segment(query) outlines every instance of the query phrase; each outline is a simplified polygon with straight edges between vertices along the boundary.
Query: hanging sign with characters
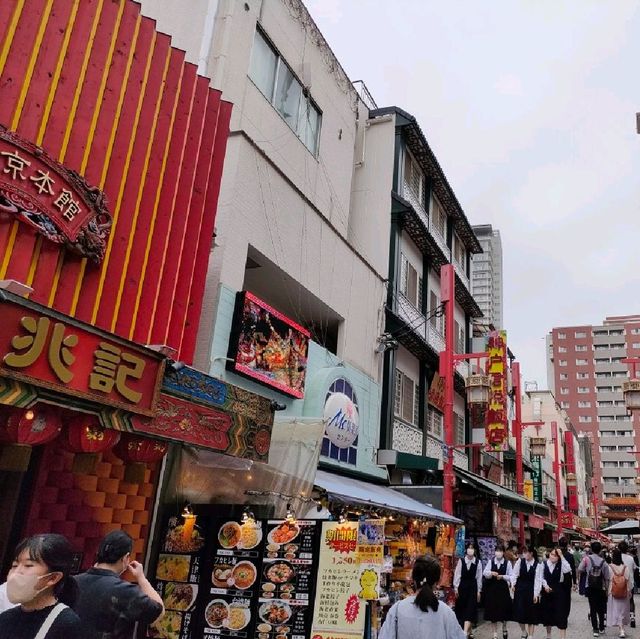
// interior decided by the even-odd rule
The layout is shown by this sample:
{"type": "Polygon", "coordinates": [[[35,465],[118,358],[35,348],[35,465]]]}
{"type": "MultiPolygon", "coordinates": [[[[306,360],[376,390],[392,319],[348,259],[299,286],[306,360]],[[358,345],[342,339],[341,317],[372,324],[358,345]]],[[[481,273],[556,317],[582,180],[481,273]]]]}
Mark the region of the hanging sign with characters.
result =
{"type": "Polygon", "coordinates": [[[92,327],[55,314],[45,307],[31,303],[19,303],[0,291],[0,375],[29,383],[35,386],[53,389],[63,394],[76,396],[144,415],[152,415],[162,379],[164,361],[159,354],[96,330],[92,327]]]}
{"type": "Polygon", "coordinates": [[[489,401],[486,418],[486,439],[488,446],[495,450],[503,450],[507,443],[508,435],[507,396],[508,392],[507,383],[507,356],[506,331],[495,331],[490,333],[488,340],[488,374],[490,378],[490,390],[489,401]]]}
{"type": "Polygon", "coordinates": [[[71,250],[99,264],[103,259],[112,220],[107,210],[104,195],[99,189],[90,187],[81,176],[62,165],[50,157],[39,147],[0,127],[0,212],[11,214],[18,220],[29,225],[52,242],[64,245],[71,250]]]}

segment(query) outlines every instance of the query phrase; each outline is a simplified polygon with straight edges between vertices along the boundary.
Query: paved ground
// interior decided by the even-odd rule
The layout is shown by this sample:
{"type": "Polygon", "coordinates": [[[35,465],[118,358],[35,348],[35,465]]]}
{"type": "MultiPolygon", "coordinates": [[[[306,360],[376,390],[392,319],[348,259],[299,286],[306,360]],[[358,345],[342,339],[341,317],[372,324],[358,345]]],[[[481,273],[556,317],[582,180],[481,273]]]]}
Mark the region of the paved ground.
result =
{"type": "MultiPolygon", "coordinates": [[[[587,617],[588,609],[587,599],[573,592],[572,607],[567,632],[567,639],[592,639],[592,629],[587,617]]],[[[483,623],[474,632],[476,639],[492,639],[491,623],[483,623]]],[[[513,622],[508,623],[509,639],[520,639],[521,635],[519,625],[513,622]]],[[[542,626],[537,626],[534,635],[534,639],[546,639],[546,629],[542,626]]],[[[635,629],[627,628],[626,632],[627,638],[640,639],[640,628],[635,629]]],[[[606,628],[605,637],[618,639],[618,628],[606,628]]],[[[557,639],[559,635],[557,629],[552,629],[552,639],[557,639]]],[[[498,639],[502,639],[501,628],[499,628],[498,639]]],[[[640,600],[640,596],[636,595],[636,606],[640,600]]]]}

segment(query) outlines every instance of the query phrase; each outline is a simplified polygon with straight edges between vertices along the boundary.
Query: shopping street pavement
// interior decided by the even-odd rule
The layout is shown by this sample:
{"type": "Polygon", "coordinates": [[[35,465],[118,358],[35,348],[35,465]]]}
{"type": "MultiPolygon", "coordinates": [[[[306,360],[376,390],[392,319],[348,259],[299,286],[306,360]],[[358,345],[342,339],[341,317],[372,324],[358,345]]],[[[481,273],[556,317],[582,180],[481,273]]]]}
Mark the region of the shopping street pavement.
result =
{"type": "MultiPolygon", "coordinates": [[[[567,639],[592,639],[592,627],[587,617],[588,611],[588,600],[574,592],[572,596],[572,605],[567,632],[567,639]]],[[[491,623],[482,623],[474,632],[476,639],[492,639],[491,623]]],[[[519,639],[521,635],[519,625],[514,622],[508,622],[509,639],[519,639]]],[[[534,639],[546,639],[546,629],[540,625],[535,629],[534,639]]],[[[640,629],[626,628],[627,638],[640,639],[640,629]]],[[[604,636],[613,639],[618,637],[618,628],[608,627],[604,636]]],[[[552,639],[557,639],[559,635],[558,630],[553,627],[551,635],[552,639]]],[[[501,627],[499,625],[498,639],[502,639],[501,627]]],[[[640,598],[640,596],[636,595],[636,606],[640,598]]]]}

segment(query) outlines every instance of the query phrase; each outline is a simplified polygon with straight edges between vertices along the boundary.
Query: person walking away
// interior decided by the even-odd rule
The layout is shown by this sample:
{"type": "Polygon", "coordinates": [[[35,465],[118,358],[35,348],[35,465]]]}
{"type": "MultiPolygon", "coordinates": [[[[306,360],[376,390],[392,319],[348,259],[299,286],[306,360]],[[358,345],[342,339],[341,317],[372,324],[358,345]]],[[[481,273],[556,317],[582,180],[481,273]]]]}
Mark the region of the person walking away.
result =
{"type": "Polygon", "coordinates": [[[630,598],[629,594],[632,588],[632,575],[623,560],[621,550],[617,548],[612,551],[612,560],[609,567],[611,571],[611,578],[609,582],[608,593],[607,613],[608,625],[613,626],[617,626],[619,630],[619,637],[626,637],[624,627],[629,624],[630,608],[630,598]]]}
{"type": "Polygon", "coordinates": [[[492,623],[493,639],[497,639],[497,623],[502,622],[502,639],[508,639],[507,622],[511,617],[512,609],[512,602],[510,592],[510,588],[512,573],[512,567],[510,563],[504,556],[504,550],[502,546],[498,546],[495,551],[494,558],[487,562],[483,574],[485,580],[483,586],[484,610],[484,618],[492,623]]]}
{"type": "Polygon", "coordinates": [[[578,569],[578,574],[585,573],[586,592],[589,603],[589,613],[593,631],[593,636],[597,637],[604,632],[605,624],[605,617],[607,605],[607,591],[610,573],[609,565],[605,561],[600,555],[602,548],[600,542],[595,541],[591,543],[591,554],[584,557],[578,569]]]}
{"type": "Polygon", "coordinates": [[[527,546],[523,556],[516,563],[512,572],[512,588],[514,593],[513,606],[513,620],[520,624],[522,639],[533,636],[534,626],[540,623],[540,616],[538,602],[534,593],[539,592],[542,584],[542,566],[538,560],[537,552],[534,546],[527,546]]]}
{"type": "Polygon", "coordinates": [[[70,574],[73,558],[73,548],[64,536],[56,534],[43,534],[30,537],[24,540],[17,546],[13,563],[7,578],[7,595],[9,602],[16,605],[0,614],[0,639],[85,639],[79,618],[69,606],[74,604],[77,592],[76,584],[70,574]]]}
{"type": "Polygon", "coordinates": [[[472,542],[466,544],[465,556],[458,561],[454,573],[453,585],[456,596],[455,613],[460,625],[464,630],[466,636],[473,638],[472,626],[477,622],[477,614],[482,588],[482,567],[480,559],[476,555],[476,550],[472,542]]]}
{"type": "Polygon", "coordinates": [[[561,537],[559,540],[558,545],[564,559],[569,565],[571,569],[570,579],[563,579],[563,587],[566,599],[567,615],[568,617],[571,611],[572,595],[572,590],[577,588],[577,566],[566,537],[561,537]]]}
{"type": "Polygon", "coordinates": [[[132,538],[121,529],[109,533],[101,540],[97,555],[97,561],[93,568],[75,578],[80,591],[75,609],[85,628],[83,639],[103,639],[106,635],[110,639],[128,639],[132,638],[135,623],[150,624],[159,619],[164,613],[164,606],[161,598],[145,576],[141,564],[130,559],[133,543],[132,538]],[[136,583],[131,583],[121,578],[124,573],[132,576],[136,583]]]}
{"type": "MultiPolygon", "coordinates": [[[[560,548],[550,550],[548,559],[544,563],[541,590],[534,594],[540,597],[540,609],[542,622],[546,627],[547,639],[550,639],[552,626],[558,628],[561,639],[565,639],[569,613],[569,603],[567,599],[567,583],[571,584],[571,567],[560,548]]],[[[571,591],[569,586],[569,597],[571,591]]]]}
{"type": "Polygon", "coordinates": [[[635,611],[634,590],[636,565],[633,557],[629,552],[629,547],[627,542],[623,540],[617,545],[621,553],[623,563],[627,568],[631,577],[631,581],[632,585],[629,596],[630,601],[629,614],[629,624],[631,628],[636,628],[635,611]]]}
{"type": "Polygon", "coordinates": [[[400,601],[391,607],[378,635],[378,639],[465,639],[465,635],[450,607],[438,600],[433,591],[434,585],[440,581],[441,570],[438,560],[432,556],[426,556],[415,561],[412,571],[412,579],[417,593],[400,601]]]}

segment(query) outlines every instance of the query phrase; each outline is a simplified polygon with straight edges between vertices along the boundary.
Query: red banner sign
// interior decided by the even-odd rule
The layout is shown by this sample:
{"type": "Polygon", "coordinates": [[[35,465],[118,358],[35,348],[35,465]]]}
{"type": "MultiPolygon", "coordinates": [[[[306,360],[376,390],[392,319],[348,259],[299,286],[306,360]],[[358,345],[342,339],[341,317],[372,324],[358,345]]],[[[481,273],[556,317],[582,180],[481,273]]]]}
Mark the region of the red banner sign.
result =
{"type": "Polygon", "coordinates": [[[569,512],[562,512],[560,517],[562,528],[574,528],[576,524],[576,514],[569,512]]]}
{"type": "Polygon", "coordinates": [[[358,531],[357,529],[349,526],[339,527],[331,528],[325,532],[325,542],[334,552],[343,553],[354,553],[357,547],[358,531]]]}
{"type": "Polygon", "coordinates": [[[544,520],[541,516],[530,514],[528,517],[528,524],[529,528],[540,529],[540,530],[544,528],[544,520]]]}
{"type": "Polygon", "coordinates": [[[153,352],[60,315],[51,313],[48,309],[34,304],[22,304],[12,300],[5,293],[0,298],[0,376],[10,377],[37,386],[53,389],[64,395],[71,395],[145,415],[151,415],[162,380],[165,360],[153,352]]]}
{"type": "Polygon", "coordinates": [[[486,419],[486,439],[489,446],[496,450],[502,450],[506,444],[508,435],[507,397],[508,393],[507,384],[507,356],[506,331],[496,331],[489,334],[488,342],[488,374],[490,378],[490,393],[486,419]]]}
{"type": "Polygon", "coordinates": [[[103,259],[112,218],[107,211],[104,196],[99,189],[89,187],[81,176],[49,157],[41,148],[0,127],[0,212],[10,213],[20,221],[30,225],[52,242],[65,245],[70,249],[98,263],[103,259]]]}

